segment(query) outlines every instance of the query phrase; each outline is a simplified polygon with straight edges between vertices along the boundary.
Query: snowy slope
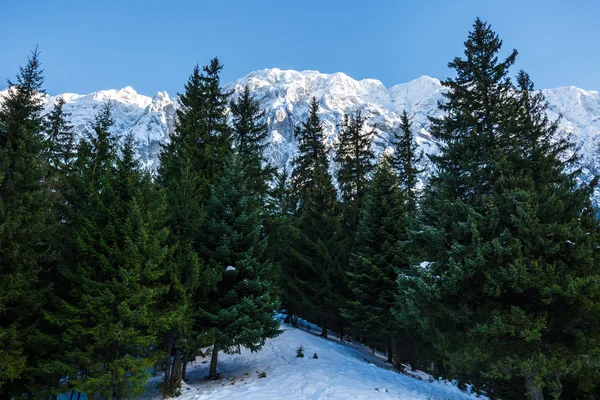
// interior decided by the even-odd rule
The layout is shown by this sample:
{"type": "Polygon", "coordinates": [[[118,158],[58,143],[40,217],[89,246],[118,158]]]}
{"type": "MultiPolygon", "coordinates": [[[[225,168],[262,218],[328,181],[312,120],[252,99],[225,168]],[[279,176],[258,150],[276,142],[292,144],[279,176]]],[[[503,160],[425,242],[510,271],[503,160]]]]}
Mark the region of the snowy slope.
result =
{"type": "MultiPolygon", "coordinates": [[[[208,364],[205,359],[200,358],[188,366],[187,378],[182,390],[181,400],[219,400],[224,399],[271,400],[287,399],[292,400],[308,399],[347,400],[353,399],[434,400],[475,399],[475,395],[465,393],[447,382],[429,380],[424,374],[417,374],[420,379],[397,373],[384,367],[385,363],[363,348],[327,340],[306,332],[283,324],[284,333],[275,339],[269,340],[259,353],[251,353],[243,348],[241,354],[229,355],[220,355],[218,370],[222,375],[222,380],[205,382],[204,378],[208,373],[208,364]],[[296,358],[296,348],[301,345],[305,347],[304,358],[296,358]],[[260,372],[266,372],[266,378],[258,378],[260,372]],[[318,354],[318,359],[311,359],[314,353],[318,354]]],[[[159,400],[161,395],[153,388],[156,382],[150,382],[149,391],[142,399],[147,400],[159,400]]]]}
{"type": "MultiPolygon", "coordinates": [[[[379,81],[373,79],[355,80],[342,73],[324,74],[314,71],[281,70],[276,68],[256,71],[226,86],[237,95],[244,85],[249,85],[265,110],[270,130],[268,157],[278,168],[290,164],[297,148],[293,128],[306,118],[310,99],[315,96],[320,104],[327,146],[331,146],[337,141],[337,129],[344,113],[360,110],[369,118],[369,126],[373,129],[375,150],[378,154],[389,145],[389,130],[399,124],[399,115],[406,109],[412,119],[416,139],[426,153],[435,152],[436,146],[428,132],[429,125],[428,116],[436,117],[440,115],[437,104],[442,98],[443,88],[438,79],[423,76],[406,83],[387,88],[379,81]]],[[[73,124],[81,135],[101,103],[108,100],[113,104],[115,124],[113,131],[115,135],[122,136],[131,132],[135,137],[141,158],[148,167],[156,167],[160,144],[166,141],[174,129],[177,100],[170,98],[166,92],[160,92],[152,98],[138,94],[130,86],[119,90],[104,90],[87,95],[67,94],[62,95],[67,101],[67,110],[72,113],[73,124]]],[[[550,117],[555,118],[562,114],[560,135],[570,135],[580,156],[579,165],[583,168],[586,181],[594,174],[600,173],[600,95],[594,91],[587,91],[572,86],[543,90],[550,105],[550,117]]],[[[46,109],[49,110],[56,97],[46,97],[46,109]]],[[[430,170],[425,157],[423,163],[426,170],[430,170]]],[[[595,196],[600,200],[600,191],[595,196]]]]}

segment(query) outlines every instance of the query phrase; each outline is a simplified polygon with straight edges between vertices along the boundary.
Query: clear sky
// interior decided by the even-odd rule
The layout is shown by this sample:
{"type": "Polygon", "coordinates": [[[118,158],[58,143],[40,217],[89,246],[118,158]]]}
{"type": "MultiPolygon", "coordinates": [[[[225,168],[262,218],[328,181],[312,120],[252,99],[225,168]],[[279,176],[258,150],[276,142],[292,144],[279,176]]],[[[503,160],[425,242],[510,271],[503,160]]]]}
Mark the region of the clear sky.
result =
{"type": "Polygon", "coordinates": [[[229,82],[254,70],[274,67],[299,70],[312,69],[327,73],[342,71],[356,79],[377,78],[387,86],[408,81],[422,75],[444,78],[450,74],[446,64],[454,57],[462,54],[462,45],[473,22],[477,16],[490,23],[503,40],[506,52],[515,47],[520,51],[517,67],[527,70],[539,88],[573,85],[592,90],[600,90],[600,0],[396,0],[305,0],[293,1],[212,0],[89,0],[4,0],[0,6],[0,78],[12,78],[31,50],[38,44],[46,78],[46,89],[51,94],[67,92],[88,93],[96,90],[129,86],[144,94],[151,95],[162,89],[174,94],[183,90],[183,86],[195,63],[204,64],[217,55],[225,66],[222,76],[224,82],[229,82]]]}

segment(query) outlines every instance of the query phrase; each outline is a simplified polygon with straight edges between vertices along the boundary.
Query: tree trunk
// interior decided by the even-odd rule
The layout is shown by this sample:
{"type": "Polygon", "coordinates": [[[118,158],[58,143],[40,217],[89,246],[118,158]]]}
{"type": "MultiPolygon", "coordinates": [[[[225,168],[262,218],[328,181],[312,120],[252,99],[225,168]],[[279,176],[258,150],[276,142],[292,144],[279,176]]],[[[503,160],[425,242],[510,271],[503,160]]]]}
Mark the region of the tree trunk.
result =
{"type": "Polygon", "coordinates": [[[184,380],[185,382],[187,366],[188,361],[188,357],[187,352],[185,352],[183,358],[182,375],[182,380],[184,380]]]}
{"type": "Polygon", "coordinates": [[[444,362],[442,360],[438,360],[437,362],[436,360],[436,368],[439,375],[441,377],[445,379],[447,375],[447,373],[444,362]]]}
{"type": "Polygon", "coordinates": [[[74,396],[75,392],[74,388],[71,392],[69,400],[72,400],[74,396]]]}
{"type": "Polygon", "coordinates": [[[218,349],[215,344],[213,346],[211,360],[209,374],[208,379],[211,380],[215,380],[219,378],[217,371],[218,353],[218,349]]]}
{"type": "Polygon", "coordinates": [[[169,382],[169,386],[172,388],[176,388],[180,386],[181,380],[181,374],[182,370],[181,361],[181,351],[177,348],[173,359],[171,372],[169,382]]]}
{"type": "Polygon", "coordinates": [[[170,379],[171,369],[171,358],[172,346],[173,342],[170,338],[167,347],[167,357],[165,361],[165,368],[164,383],[166,384],[168,383],[170,379]]]}
{"type": "Polygon", "coordinates": [[[393,340],[391,336],[388,340],[387,351],[387,362],[393,364],[393,340]]]}
{"type": "Polygon", "coordinates": [[[81,392],[78,392],[77,400],[80,400],[81,394],[81,392]]]}
{"type": "Polygon", "coordinates": [[[532,373],[525,375],[525,385],[527,397],[528,400],[544,400],[544,397],[541,385],[536,379],[536,376],[532,373]]]}
{"type": "Polygon", "coordinates": [[[11,400],[11,397],[9,393],[8,394],[8,390],[6,387],[1,391],[0,392],[0,400],[11,400]]]}
{"type": "Polygon", "coordinates": [[[327,338],[328,336],[327,330],[327,326],[326,323],[323,323],[322,326],[322,331],[320,335],[322,337],[327,338]]]}

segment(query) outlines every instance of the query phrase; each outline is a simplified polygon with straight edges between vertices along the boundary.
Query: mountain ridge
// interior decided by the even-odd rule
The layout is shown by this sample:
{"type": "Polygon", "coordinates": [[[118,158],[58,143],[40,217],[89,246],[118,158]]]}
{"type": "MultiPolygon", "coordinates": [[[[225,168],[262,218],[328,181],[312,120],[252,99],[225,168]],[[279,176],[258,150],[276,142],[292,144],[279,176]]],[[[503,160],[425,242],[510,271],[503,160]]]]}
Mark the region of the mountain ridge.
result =
{"type": "MultiPolygon", "coordinates": [[[[342,72],[326,74],[313,70],[298,71],[269,68],[251,72],[245,76],[225,85],[225,89],[232,91],[234,98],[247,84],[263,107],[269,128],[269,143],[266,156],[276,167],[290,166],[296,152],[294,128],[307,117],[309,100],[315,96],[320,106],[326,145],[331,148],[337,140],[337,131],[344,113],[360,110],[368,119],[368,128],[373,129],[375,154],[379,154],[389,146],[389,132],[399,124],[399,116],[405,109],[413,122],[413,132],[420,147],[427,153],[434,153],[438,147],[429,133],[429,118],[443,115],[437,107],[445,90],[438,79],[424,75],[410,81],[387,87],[379,80],[370,78],[356,80],[342,72]]],[[[161,144],[167,141],[175,126],[177,99],[163,90],[151,96],[137,93],[130,85],[120,89],[99,90],[88,94],[67,93],[45,97],[45,112],[49,112],[56,98],[63,97],[67,101],[66,110],[71,113],[71,122],[78,134],[83,135],[101,102],[112,102],[114,125],[111,132],[120,137],[129,133],[133,134],[142,162],[150,168],[156,168],[161,144]]],[[[573,86],[564,86],[542,90],[549,104],[548,115],[553,120],[562,115],[559,135],[569,135],[580,158],[577,165],[582,168],[582,179],[587,181],[600,172],[600,94],[596,91],[583,89],[573,86]]],[[[422,162],[427,174],[432,170],[426,156],[422,162]]],[[[600,201],[600,191],[593,198],[600,201]]],[[[5,94],[5,90],[0,92],[0,98],[5,94]]]]}

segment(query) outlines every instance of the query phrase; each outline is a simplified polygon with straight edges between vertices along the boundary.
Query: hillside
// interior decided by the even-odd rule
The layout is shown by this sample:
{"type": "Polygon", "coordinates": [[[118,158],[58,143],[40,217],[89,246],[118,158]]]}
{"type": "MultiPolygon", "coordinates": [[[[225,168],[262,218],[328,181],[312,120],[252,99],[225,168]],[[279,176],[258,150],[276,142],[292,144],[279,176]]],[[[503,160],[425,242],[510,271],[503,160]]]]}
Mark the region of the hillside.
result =
{"type": "MultiPolygon", "coordinates": [[[[268,341],[261,352],[252,354],[243,348],[240,354],[219,356],[219,372],[223,375],[220,381],[203,381],[208,372],[208,364],[204,358],[199,358],[188,366],[187,378],[182,390],[181,400],[206,400],[235,399],[254,400],[307,399],[348,400],[352,399],[435,400],[453,400],[481,398],[461,391],[450,383],[430,380],[426,375],[419,373],[409,376],[392,371],[380,357],[373,355],[364,347],[324,339],[305,331],[282,324],[283,333],[278,337],[268,341]],[[305,348],[305,358],[296,358],[296,348],[301,345],[305,348]],[[266,372],[266,378],[257,377],[262,372],[266,372]],[[311,358],[315,352],[319,359],[311,358]]],[[[162,398],[154,387],[159,376],[149,383],[149,390],[142,400],[158,400],[162,398]]]]}

